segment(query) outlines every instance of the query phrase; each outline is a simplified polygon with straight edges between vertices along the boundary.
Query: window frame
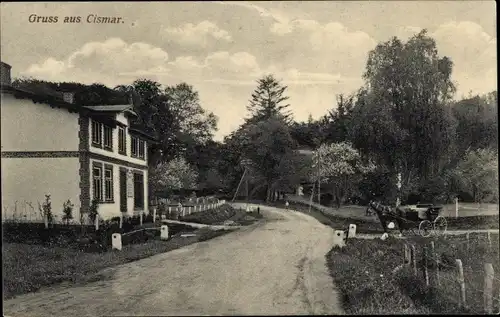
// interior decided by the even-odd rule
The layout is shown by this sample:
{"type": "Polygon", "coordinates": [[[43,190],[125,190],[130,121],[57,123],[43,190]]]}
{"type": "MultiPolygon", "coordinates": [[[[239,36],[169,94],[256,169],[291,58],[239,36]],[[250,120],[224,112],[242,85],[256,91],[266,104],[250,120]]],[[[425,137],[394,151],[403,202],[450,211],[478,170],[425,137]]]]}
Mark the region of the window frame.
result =
{"type": "Polygon", "coordinates": [[[99,122],[95,120],[91,120],[91,142],[93,146],[98,147],[102,147],[103,141],[103,130],[102,123],[99,122]]]}
{"type": "Polygon", "coordinates": [[[103,136],[103,141],[102,139],[103,148],[107,150],[111,150],[112,152],[113,146],[113,128],[107,125],[102,124],[103,136]],[[109,136],[109,144],[106,143],[107,136],[109,136]],[[109,135],[107,133],[108,130],[110,132],[109,135]]]}
{"type": "Polygon", "coordinates": [[[134,196],[134,200],[133,207],[134,205],[134,210],[144,210],[145,206],[145,193],[144,195],[145,187],[144,174],[141,172],[133,172],[133,176],[134,196]],[[137,196],[138,187],[137,189],[138,184],[141,184],[140,198],[142,199],[138,200],[138,194],[137,196]]]}
{"type": "Polygon", "coordinates": [[[98,202],[102,202],[103,200],[103,166],[99,164],[94,164],[92,168],[92,181],[93,193],[92,198],[98,201],[98,202]],[[95,171],[99,171],[99,175],[95,175],[95,171]],[[97,182],[99,186],[96,186],[96,182],[97,182]],[[99,190],[97,190],[97,187],[99,187],[99,190]]]}
{"type": "Polygon", "coordinates": [[[141,159],[145,159],[145,143],[147,143],[143,140],[138,138],[138,157],[141,159]]]}
{"type": "Polygon", "coordinates": [[[138,157],[139,142],[139,138],[135,137],[136,136],[131,136],[131,157],[138,157]],[[135,148],[134,146],[135,144],[135,148]]]}
{"type": "Polygon", "coordinates": [[[103,185],[103,193],[104,191],[103,198],[104,202],[114,202],[114,179],[113,166],[111,165],[105,165],[104,167],[104,171],[103,180],[104,178],[103,185]],[[110,172],[110,176],[108,177],[106,172],[110,172]],[[108,189],[110,190],[109,194],[110,194],[108,197],[108,189]]]}
{"type": "Polygon", "coordinates": [[[126,128],[124,127],[119,127],[118,130],[118,153],[121,154],[126,155],[127,150],[126,143],[126,128]]]}

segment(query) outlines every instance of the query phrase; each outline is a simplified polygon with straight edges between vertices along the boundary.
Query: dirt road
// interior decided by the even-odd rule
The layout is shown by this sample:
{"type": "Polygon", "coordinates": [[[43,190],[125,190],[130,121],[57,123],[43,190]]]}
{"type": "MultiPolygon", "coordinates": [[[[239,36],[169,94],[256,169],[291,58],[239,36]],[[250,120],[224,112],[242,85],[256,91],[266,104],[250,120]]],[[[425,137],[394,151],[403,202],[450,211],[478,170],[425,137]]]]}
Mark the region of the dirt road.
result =
{"type": "Polygon", "coordinates": [[[104,274],[110,278],[98,282],[69,288],[59,287],[17,297],[4,302],[4,316],[37,316],[184,315],[244,315],[323,314],[342,314],[339,298],[326,268],[325,254],[330,250],[334,232],[313,218],[298,212],[279,210],[266,206],[262,211],[267,218],[266,222],[250,226],[211,240],[106,270],[104,274]]]}

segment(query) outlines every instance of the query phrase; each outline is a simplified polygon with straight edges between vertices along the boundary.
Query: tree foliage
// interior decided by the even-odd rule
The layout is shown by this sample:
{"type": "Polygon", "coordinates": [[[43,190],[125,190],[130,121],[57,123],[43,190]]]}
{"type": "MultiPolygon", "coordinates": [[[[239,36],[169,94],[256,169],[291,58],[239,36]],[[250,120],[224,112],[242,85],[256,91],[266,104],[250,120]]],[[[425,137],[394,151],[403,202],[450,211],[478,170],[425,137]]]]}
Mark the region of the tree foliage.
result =
{"type": "Polygon", "coordinates": [[[119,91],[126,91],[133,95],[137,96],[134,103],[134,107],[139,116],[138,122],[142,128],[158,137],[161,149],[163,154],[161,158],[162,161],[170,160],[175,157],[184,155],[188,148],[195,147],[200,144],[205,144],[211,139],[216,128],[217,120],[216,116],[212,113],[206,111],[201,107],[198,94],[193,87],[185,83],[167,87],[163,90],[161,85],[154,81],[146,79],[139,79],[129,86],[118,86],[114,88],[119,91]]]}
{"type": "MultiPolygon", "coordinates": [[[[226,140],[232,145],[236,153],[241,153],[237,161],[247,160],[250,162],[248,166],[251,176],[250,176],[255,186],[254,192],[263,187],[266,191],[266,200],[270,200],[274,191],[283,190],[289,190],[300,182],[301,177],[305,167],[301,163],[302,158],[295,152],[296,147],[296,143],[290,134],[287,124],[281,116],[274,116],[265,120],[254,123],[249,123],[243,126],[226,140]]],[[[240,167],[241,172],[244,169],[240,167]]]]}
{"type": "Polygon", "coordinates": [[[460,182],[462,190],[471,194],[476,202],[489,202],[493,201],[498,202],[498,152],[490,149],[478,149],[474,151],[469,151],[464,158],[456,167],[455,172],[456,177],[460,182]]]}
{"type": "Polygon", "coordinates": [[[375,165],[370,162],[364,162],[359,152],[351,144],[344,142],[339,143],[323,144],[316,150],[313,156],[310,176],[311,180],[326,184],[332,191],[337,207],[339,207],[349,195],[351,195],[356,191],[356,187],[364,174],[367,174],[375,169],[375,165]]]}
{"type": "Polygon", "coordinates": [[[287,87],[282,85],[273,75],[267,75],[257,81],[258,85],[251,96],[250,103],[247,109],[250,113],[251,116],[250,121],[255,122],[268,119],[274,117],[281,117],[288,123],[290,123],[292,119],[292,115],[289,109],[290,104],[283,104],[290,98],[284,95],[287,87]]]}
{"type": "Polygon", "coordinates": [[[161,162],[155,167],[150,170],[150,181],[153,192],[162,190],[183,189],[192,189],[196,187],[198,175],[196,171],[188,164],[184,158],[175,158],[167,162],[161,162]]]}
{"type": "Polygon", "coordinates": [[[359,93],[353,113],[351,135],[356,146],[377,157],[394,171],[401,171],[407,184],[418,174],[423,180],[437,175],[449,159],[449,152],[454,140],[454,124],[452,114],[448,105],[455,90],[451,77],[453,62],[447,57],[440,57],[434,40],[423,30],[404,43],[396,38],[379,44],[369,55],[364,76],[366,88],[359,93]]]}

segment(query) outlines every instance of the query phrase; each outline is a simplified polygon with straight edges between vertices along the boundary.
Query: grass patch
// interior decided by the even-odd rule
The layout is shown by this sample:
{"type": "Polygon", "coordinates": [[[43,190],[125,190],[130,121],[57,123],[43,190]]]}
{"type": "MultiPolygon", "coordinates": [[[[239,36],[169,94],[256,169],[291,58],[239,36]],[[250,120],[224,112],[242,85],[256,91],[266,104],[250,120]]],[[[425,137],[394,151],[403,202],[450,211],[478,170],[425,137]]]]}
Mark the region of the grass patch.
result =
{"type": "Polygon", "coordinates": [[[7,299],[17,295],[36,291],[43,287],[63,282],[78,283],[85,283],[101,279],[101,275],[96,275],[102,269],[134,261],[183,247],[197,242],[204,241],[226,234],[231,231],[221,230],[215,231],[204,229],[194,231],[197,235],[193,237],[180,237],[181,232],[179,232],[166,241],[151,239],[143,243],[125,245],[121,251],[111,251],[100,253],[90,253],[71,248],[57,247],[50,247],[34,244],[4,243],[2,248],[4,280],[3,287],[4,298],[7,299]]]}
{"type": "MultiPolygon", "coordinates": [[[[492,263],[496,273],[500,269],[498,235],[492,235],[492,247],[488,246],[486,234],[471,234],[468,249],[464,235],[435,239],[415,238],[404,240],[390,238],[385,241],[379,240],[349,239],[346,247],[341,249],[335,248],[327,254],[327,262],[332,278],[343,295],[343,305],[347,314],[424,314],[483,313],[483,299],[484,263],[492,263]],[[426,287],[423,272],[423,245],[430,245],[430,241],[434,241],[440,268],[440,286],[436,279],[436,264],[429,266],[430,287],[426,287]],[[459,295],[456,280],[455,259],[461,259],[463,263],[468,307],[460,309],[457,303],[459,295]],[[408,266],[396,271],[395,269],[403,263],[403,247],[404,243],[416,245],[418,273],[415,277],[413,272],[408,266]]],[[[499,283],[496,279],[494,286],[494,298],[498,298],[499,283]]],[[[498,303],[493,310],[498,311],[498,303]]]]}

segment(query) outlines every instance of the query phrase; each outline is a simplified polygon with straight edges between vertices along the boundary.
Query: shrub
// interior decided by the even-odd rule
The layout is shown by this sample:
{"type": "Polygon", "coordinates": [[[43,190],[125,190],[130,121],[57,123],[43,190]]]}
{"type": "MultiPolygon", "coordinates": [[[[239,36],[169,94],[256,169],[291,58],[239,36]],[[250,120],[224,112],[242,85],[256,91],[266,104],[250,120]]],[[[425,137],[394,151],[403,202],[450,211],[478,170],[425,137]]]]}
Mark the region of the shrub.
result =
{"type": "Polygon", "coordinates": [[[96,218],[98,215],[98,210],[99,204],[97,199],[93,199],[90,206],[89,211],[88,217],[92,223],[95,223],[96,218]]]}
{"type": "Polygon", "coordinates": [[[42,218],[46,218],[48,223],[51,224],[53,223],[54,219],[53,212],[52,214],[50,195],[49,195],[46,194],[44,203],[42,204],[39,203],[39,208],[42,218]]]}
{"type": "Polygon", "coordinates": [[[64,220],[68,226],[70,221],[71,220],[73,219],[72,211],[74,206],[74,204],[72,204],[70,200],[67,200],[63,205],[63,215],[62,220],[64,220]]]}

